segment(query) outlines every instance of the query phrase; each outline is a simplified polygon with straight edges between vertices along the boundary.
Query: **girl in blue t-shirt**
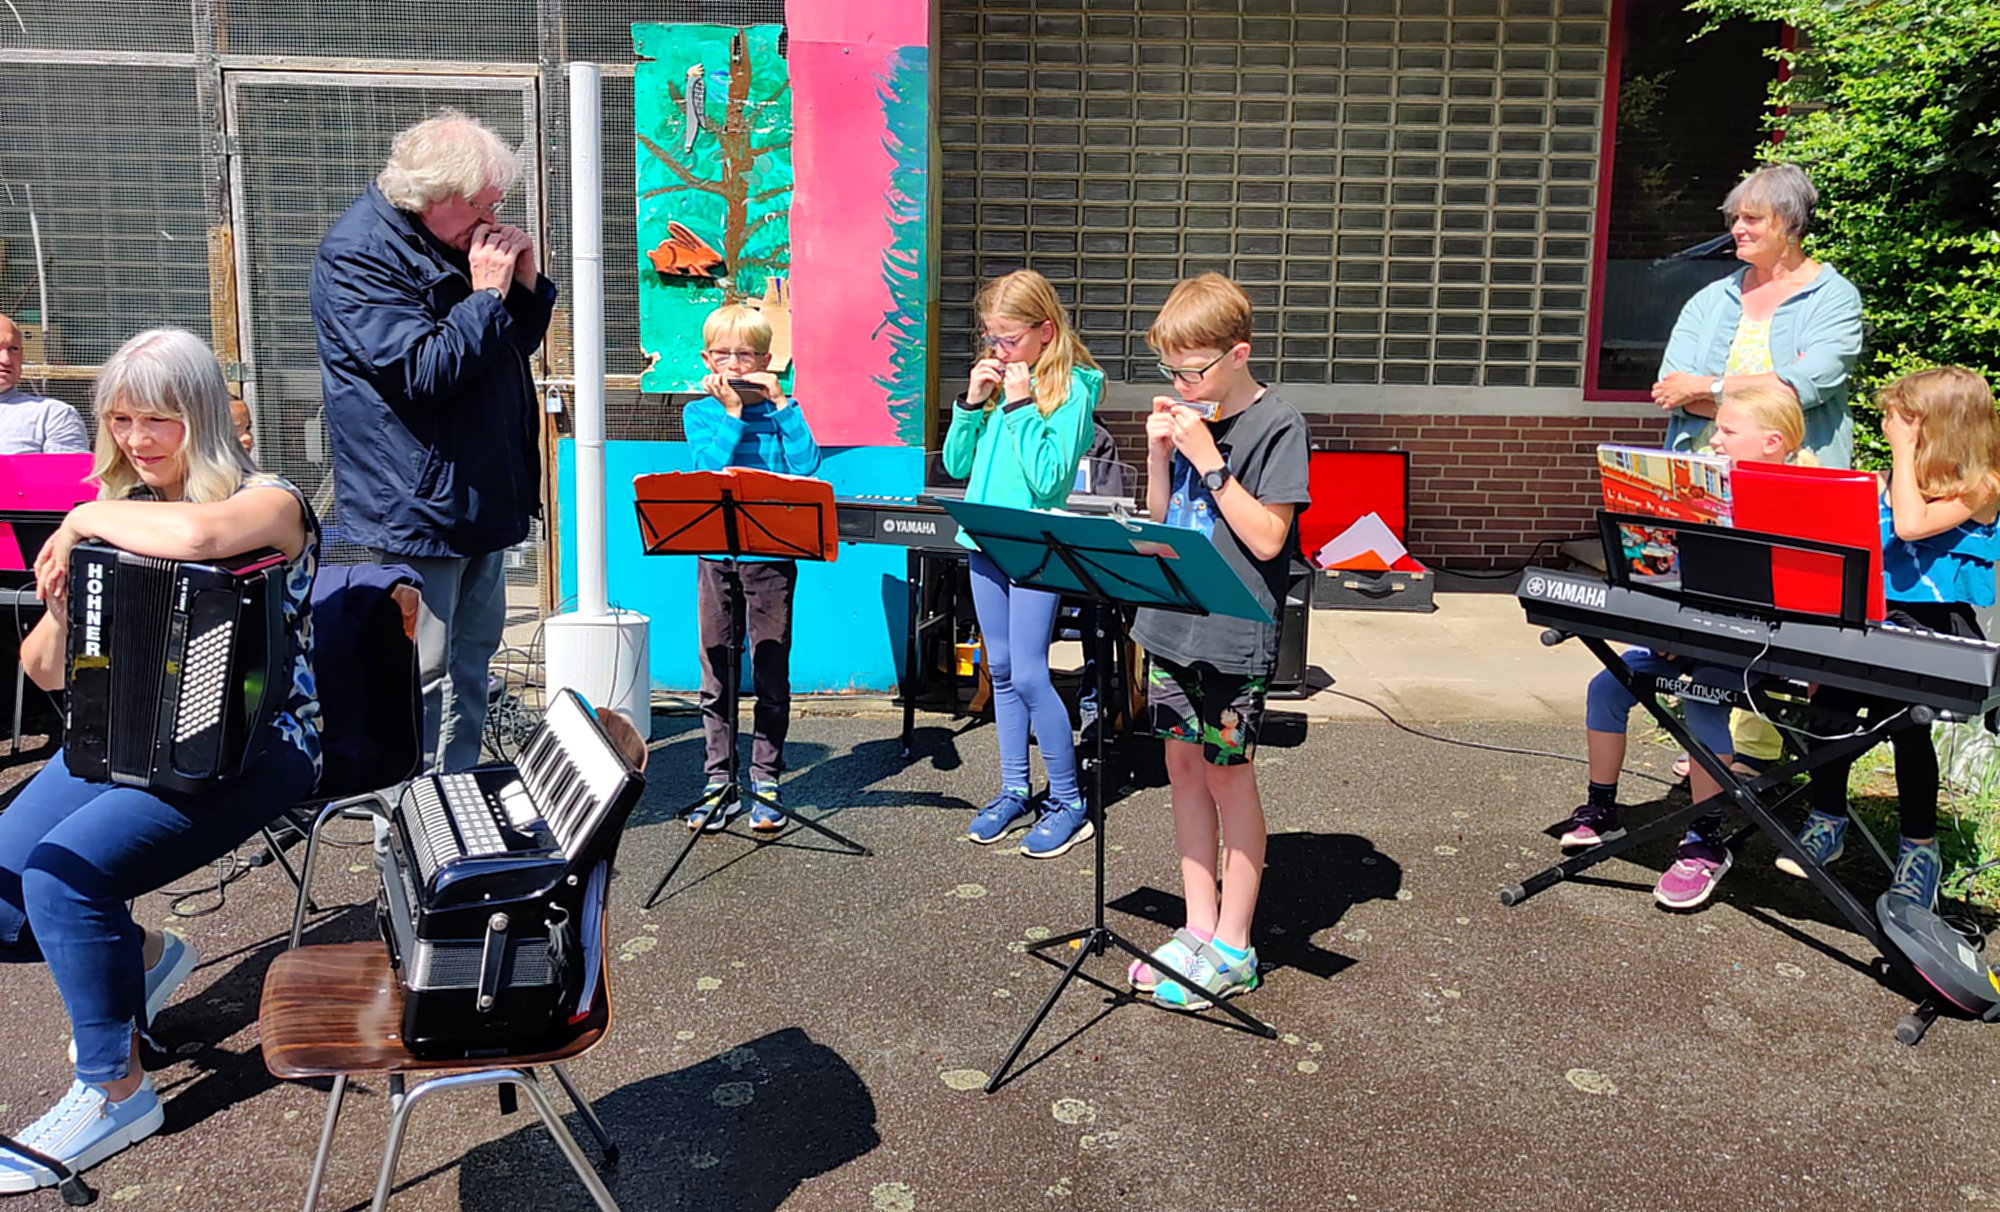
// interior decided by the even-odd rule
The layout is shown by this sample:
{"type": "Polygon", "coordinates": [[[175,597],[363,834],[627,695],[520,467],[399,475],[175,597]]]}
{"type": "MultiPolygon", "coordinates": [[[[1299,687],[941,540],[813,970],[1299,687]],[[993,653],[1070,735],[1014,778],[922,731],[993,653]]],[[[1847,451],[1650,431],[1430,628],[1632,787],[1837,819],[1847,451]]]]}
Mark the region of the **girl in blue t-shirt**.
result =
{"type": "MultiPolygon", "coordinates": [[[[1995,559],[2000,550],[2000,423],[1990,385],[1976,373],[1953,365],[1909,374],[1882,388],[1883,432],[1892,452],[1892,468],[1881,503],[1883,566],[1891,622],[1972,638],[1981,636],[1972,609],[1995,603],[1995,559]]],[[[1936,900],[1943,867],[1935,839],[1939,774],[1930,729],[1905,719],[1892,733],[1902,834],[1890,893],[1930,909],[1936,900]]],[[[1810,790],[1813,806],[1798,840],[1808,855],[1823,866],[1842,855],[1848,818],[1847,788],[1852,758],[1815,771],[1810,790]]],[[[1822,687],[1813,704],[1846,713],[1868,701],[1859,696],[1822,687]]],[[[1804,869],[1788,857],[1778,860],[1779,868],[1802,878],[1804,869]]]]}

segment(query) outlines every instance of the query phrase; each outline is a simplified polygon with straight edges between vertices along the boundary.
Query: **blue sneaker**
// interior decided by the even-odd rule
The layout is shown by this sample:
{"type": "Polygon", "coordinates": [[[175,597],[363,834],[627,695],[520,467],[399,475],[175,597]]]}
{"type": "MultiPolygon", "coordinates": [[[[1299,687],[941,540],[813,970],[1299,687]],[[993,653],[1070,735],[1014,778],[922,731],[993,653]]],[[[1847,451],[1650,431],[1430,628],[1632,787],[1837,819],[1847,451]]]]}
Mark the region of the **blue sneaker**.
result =
{"type": "Polygon", "coordinates": [[[988,803],[973,819],[968,828],[967,836],[973,842],[983,845],[995,843],[1015,831],[1033,814],[1025,796],[1010,790],[1003,792],[988,803]]]}
{"type": "MultiPolygon", "coordinates": [[[[16,1137],[20,1142],[52,1157],[81,1173],[156,1132],[164,1122],[163,1109],[148,1074],[133,1095],[121,1103],[110,1102],[102,1088],[76,1079],[63,1099],[16,1137]]],[[[54,1172],[12,1154],[0,1153],[0,1193],[21,1193],[56,1183],[54,1172]]]]}
{"type": "Polygon", "coordinates": [[[712,781],[705,785],[702,800],[687,813],[686,820],[690,831],[721,831],[727,824],[729,819],[741,811],[741,805],[727,789],[727,783],[712,781]]]}
{"type": "Polygon", "coordinates": [[[1057,803],[1042,814],[1023,840],[1020,852],[1030,858],[1047,859],[1059,857],[1080,842],[1088,840],[1096,834],[1083,803],[1067,804],[1057,803]]]}
{"type": "Polygon", "coordinates": [[[163,931],[164,947],[159,961],[144,973],[145,1005],[144,1025],[149,1027],[172,995],[198,965],[199,957],[197,950],[190,940],[175,932],[163,931]]]}
{"type": "Polygon", "coordinates": [[[1913,903],[1928,911],[1935,911],[1942,874],[1942,861],[1940,851],[1935,841],[1919,845],[1904,837],[1899,846],[1894,877],[1887,894],[1913,903]]]}
{"type": "Polygon", "coordinates": [[[763,782],[753,782],[751,789],[754,796],[762,798],[753,800],[748,816],[749,825],[752,830],[760,832],[774,832],[782,830],[787,823],[784,814],[772,805],[781,803],[779,785],[776,781],[763,782]]]}
{"type": "MultiPolygon", "coordinates": [[[[1844,852],[1844,835],[1850,820],[1844,816],[1836,817],[1814,810],[1809,812],[1804,825],[1797,837],[1798,844],[1822,868],[1841,858],[1844,852]]],[[[1775,860],[1776,868],[1796,878],[1806,878],[1806,873],[1802,866],[1788,856],[1782,855],[1775,860]]]]}

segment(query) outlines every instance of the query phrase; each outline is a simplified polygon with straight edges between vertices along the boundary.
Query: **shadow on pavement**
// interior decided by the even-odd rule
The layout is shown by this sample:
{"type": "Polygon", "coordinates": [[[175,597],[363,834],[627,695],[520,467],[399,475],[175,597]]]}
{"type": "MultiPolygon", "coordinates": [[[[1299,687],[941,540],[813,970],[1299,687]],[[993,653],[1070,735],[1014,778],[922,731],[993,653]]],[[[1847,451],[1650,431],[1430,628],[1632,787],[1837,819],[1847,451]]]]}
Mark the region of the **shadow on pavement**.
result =
{"type": "MultiPolygon", "coordinates": [[[[785,1204],[802,1182],[864,1156],[879,1145],[874,1100],[856,1071],[837,1052],[788,1027],[693,1065],[630,1084],[594,1098],[593,1104],[621,1151],[619,1163],[602,1174],[625,1212],[678,1209],[712,1212],[769,1212],[785,1204]]],[[[460,1163],[459,1200],[464,1208],[587,1209],[591,1201],[537,1119],[524,1106],[520,1130],[471,1150],[460,1163]]],[[[579,1118],[572,1112],[565,1120],[594,1161],[598,1154],[579,1118]]],[[[586,1095],[592,1095],[589,1066],[576,1073],[586,1095]]],[[[467,1095],[475,1110],[490,1108],[491,1099],[467,1095]]],[[[566,1106],[552,1081],[551,1096],[566,1106]]]]}

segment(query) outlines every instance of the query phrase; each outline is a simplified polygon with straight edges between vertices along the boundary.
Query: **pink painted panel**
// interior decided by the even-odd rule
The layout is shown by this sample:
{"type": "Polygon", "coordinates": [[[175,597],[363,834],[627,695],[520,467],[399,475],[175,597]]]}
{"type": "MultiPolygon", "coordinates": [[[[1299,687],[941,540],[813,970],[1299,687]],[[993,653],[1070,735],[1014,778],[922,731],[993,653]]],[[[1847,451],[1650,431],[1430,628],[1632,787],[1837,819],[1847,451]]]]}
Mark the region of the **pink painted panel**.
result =
{"type": "MultiPolygon", "coordinates": [[[[892,239],[887,207],[892,159],[884,145],[885,122],[878,90],[896,43],[810,41],[800,35],[801,26],[823,24],[794,16],[788,56],[793,93],[795,183],[791,216],[795,391],[821,446],[890,445],[899,442],[885,391],[875,380],[890,371],[891,342],[879,329],[893,302],[883,277],[882,256],[892,239]]],[[[841,11],[910,8],[907,3],[825,4],[841,11]]],[[[794,6],[820,14],[819,2],[794,6]]]]}
{"type": "Polygon", "coordinates": [[[793,0],[787,6],[787,26],[792,44],[817,42],[899,47],[928,46],[931,0],[793,0]]]}

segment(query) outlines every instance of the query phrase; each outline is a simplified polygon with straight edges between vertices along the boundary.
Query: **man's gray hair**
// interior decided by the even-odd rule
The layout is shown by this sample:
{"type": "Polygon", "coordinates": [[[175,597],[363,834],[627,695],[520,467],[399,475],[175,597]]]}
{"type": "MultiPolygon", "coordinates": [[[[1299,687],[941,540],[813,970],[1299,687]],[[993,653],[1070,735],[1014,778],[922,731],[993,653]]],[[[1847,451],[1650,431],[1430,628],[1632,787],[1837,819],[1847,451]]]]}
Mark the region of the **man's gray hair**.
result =
{"type": "Polygon", "coordinates": [[[1764,166],[1747,174],[1727,195],[1720,209],[1731,222],[1744,208],[1761,210],[1774,218],[1787,234],[1795,238],[1803,238],[1810,230],[1812,213],[1817,201],[1817,192],[1803,170],[1793,164],[1781,163],[1764,166]]]}
{"type": "Polygon", "coordinates": [[[491,129],[473,117],[447,107],[436,116],[405,129],[395,137],[390,154],[375,184],[390,204],[405,211],[421,212],[430,204],[456,195],[468,199],[487,187],[498,187],[503,193],[513,187],[521,171],[521,158],[491,129]]]}

